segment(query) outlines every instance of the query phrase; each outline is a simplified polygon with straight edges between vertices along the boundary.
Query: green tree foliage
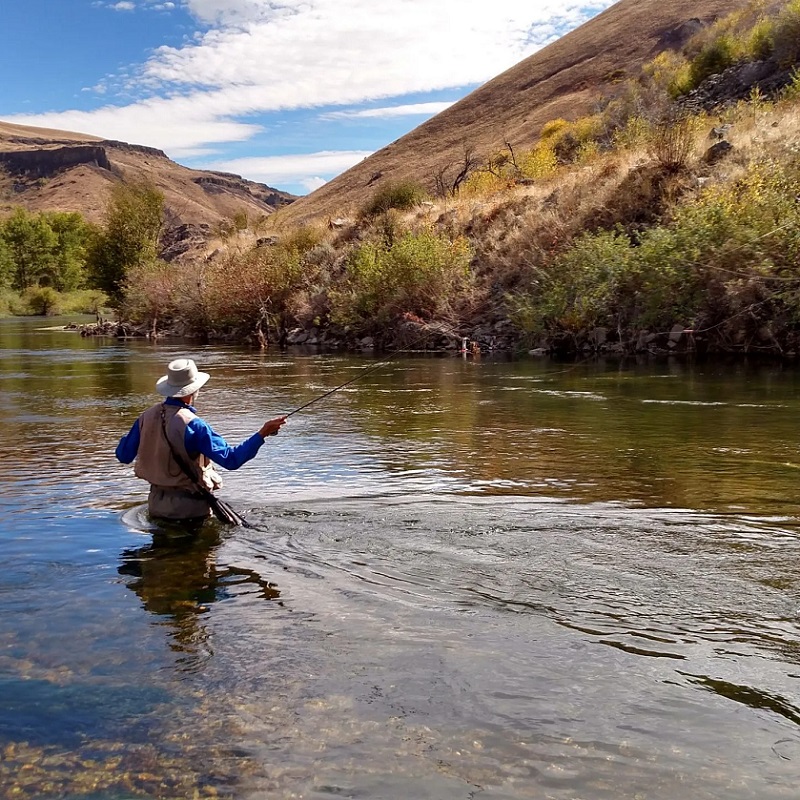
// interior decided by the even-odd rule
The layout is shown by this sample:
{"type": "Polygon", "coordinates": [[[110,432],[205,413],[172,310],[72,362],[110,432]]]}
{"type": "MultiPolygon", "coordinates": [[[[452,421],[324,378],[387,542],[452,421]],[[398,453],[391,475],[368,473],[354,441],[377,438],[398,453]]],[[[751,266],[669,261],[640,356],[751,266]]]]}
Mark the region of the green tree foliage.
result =
{"type": "Polygon", "coordinates": [[[11,251],[0,233],[0,290],[10,286],[14,269],[14,264],[11,251]]]}
{"type": "Polygon", "coordinates": [[[70,292],[81,288],[85,283],[85,265],[88,249],[95,230],[79,213],[69,213],[51,212],[42,215],[57,237],[57,242],[49,272],[44,273],[49,285],[61,292],[70,292]]]}
{"type": "Polygon", "coordinates": [[[24,298],[33,314],[43,316],[48,316],[60,313],[60,303],[61,297],[55,289],[49,286],[41,286],[37,287],[32,287],[25,293],[24,298]]]}
{"type": "Polygon", "coordinates": [[[57,291],[74,291],[85,283],[85,261],[87,248],[92,235],[92,227],[77,213],[50,212],[34,214],[18,208],[5,220],[0,223],[0,284],[22,292],[31,287],[48,286],[57,291]]]}
{"type": "Polygon", "coordinates": [[[38,285],[41,279],[52,271],[55,252],[59,238],[43,216],[31,214],[22,209],[16,209],[3,224],[0,233],[13,263],[11,275],[11,287],[19,291],[38,285]]]}
{"type": "Polygon", "coordinates": [[[151,184],[146,182],[118,184],[113,190],[105,214],[105,224],[96,237],[90,250],[88,261],[90,280],[93,286],[106,292],[114,303],[119,304],[123,299],[127,277],[133,268],[141,264],[151,262],[157,258],[159,240],[164,221],[164,195],[151,184]]]}

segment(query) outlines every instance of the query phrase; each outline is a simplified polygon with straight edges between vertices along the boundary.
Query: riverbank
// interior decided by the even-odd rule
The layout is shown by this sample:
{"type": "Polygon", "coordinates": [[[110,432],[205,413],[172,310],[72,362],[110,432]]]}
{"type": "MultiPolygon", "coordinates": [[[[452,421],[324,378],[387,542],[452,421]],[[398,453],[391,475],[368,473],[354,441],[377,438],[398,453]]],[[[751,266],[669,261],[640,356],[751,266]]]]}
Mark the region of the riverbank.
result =
{"type": "Polygon", "coordinates": [[[621,342],[616,332],[603,328],[597,328],[587,333],[583,339],[574,338],[557,340],[542,339],[532,348],[524,337],[509,335],[510,323],[502,323],[493,330],[485,327],[463,328],[461,334],[451,331],[430,330],[430,326],[407,325],[396,337],[379,339],[369,336],[348,341],[328,336],[325,332],[296,328],[289,331],[283,341],[274,343],[259,341],[256,337],[244,342],[232,335],[215,338],[188,336],[180,330],[161,330],[155,334],[145,326],[107,320],[99,322],[67,325],[62,330],[75,330],[83,337],[109,337],[119,339],[144,339],[161,342],[199,340],[206,344],[247,344],[264,350],[275,349],[280,350],[301,349],[319,352],[380,353],[404,351],[409,352],[453,353],[475,357],[489,354],[565,358],[584,356],[630,357],[635,356],[707,356],[724,358],[737,355],[794,361],[800,351],[800,333],[788,338],[780,345],[766,329],[753,341],[746,341],[743,336],[738,346],[715,349],[704,332],[675,325],[671,331],[655,332],[644,330],[639,332],[634,342],[621,342]]]}

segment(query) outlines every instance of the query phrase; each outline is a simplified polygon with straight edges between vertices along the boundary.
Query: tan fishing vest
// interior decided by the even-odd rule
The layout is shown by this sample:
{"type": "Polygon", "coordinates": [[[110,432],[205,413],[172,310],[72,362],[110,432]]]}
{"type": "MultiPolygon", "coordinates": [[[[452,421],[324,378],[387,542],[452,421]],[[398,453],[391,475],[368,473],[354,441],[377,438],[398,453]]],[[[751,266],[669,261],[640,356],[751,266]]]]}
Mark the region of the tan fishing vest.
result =
{"type": "Polygon", "coordinates": [[[192,458],[186,450],[184,440],[186,425],[197,416],[187,408],[159,403],[146,410],[139,416],[140,440],[134,471],[137,476],[158,487],[197,491],[196,485],[183,471],[175,459],[165,438],[162,428],[162,408],[165,414],[166,432],[175,452],[189,466],[208,489],[216,488],[216,476],[209,460],[201,453],[192,458]]]}

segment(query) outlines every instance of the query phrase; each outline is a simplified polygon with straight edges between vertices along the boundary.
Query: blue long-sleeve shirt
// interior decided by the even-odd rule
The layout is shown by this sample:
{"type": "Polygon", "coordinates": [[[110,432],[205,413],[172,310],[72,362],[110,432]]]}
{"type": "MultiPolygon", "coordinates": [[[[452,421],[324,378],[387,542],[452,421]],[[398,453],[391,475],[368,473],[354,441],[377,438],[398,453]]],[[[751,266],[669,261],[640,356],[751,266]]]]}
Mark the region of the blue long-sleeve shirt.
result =
{"type": "MultiPolygon", "coordinates": [[[[235,470],[256,456],[264,442],[263,437],[257,432],[236,446],[231,446],[204,421],[199,417],[195,417],[186,426],[184,437],[185,448],[188,453],[201,453],[215,463],[229,470],[235,470]]],[[[127,464],[133,462],[138,452],[140,440],[140,431],[138,418],[127,434],[122,437],[116,449],[116,456],[120,462],[127,464]]],[[[196,414],[196,409],[178,399],[169,397],[165,400],[166,404],[186,408],[196,414]]]]}

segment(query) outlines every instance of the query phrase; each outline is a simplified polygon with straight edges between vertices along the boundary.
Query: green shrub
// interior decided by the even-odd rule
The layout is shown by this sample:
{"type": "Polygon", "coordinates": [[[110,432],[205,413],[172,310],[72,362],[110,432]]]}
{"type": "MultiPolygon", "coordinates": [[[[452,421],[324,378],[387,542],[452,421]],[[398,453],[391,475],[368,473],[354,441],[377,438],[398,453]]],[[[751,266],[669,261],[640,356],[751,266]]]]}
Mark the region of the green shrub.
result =
{"type": "Polygon", "coordinates": [[[787,67],[800,62],[800,0],[790,0],[781,11],[775,20],[772,33],[773,53],[775,58],[781,65],[787,67]]]}
{"type": "Polygon", "coordinates": [[[800,69],[795,67],[792,71],[790,83],[784,88],[781,94],[782,99],[791,103],[800,100],[800,69]]]}
{"type": "Polygon", "coordinates": [[[697,87],[696,79],[693,74],[692,65],[690,62],[686,61],[678,68],[668,86],[668,92],[670,97],[674,100],[684,96],[697,87]]]}
{"type": "Polygon", "coordinates": [[[387,184],[378,190],[372,198],[363,208],[361,214],[362,218],[373,217],[392,209],[403,210],[409,210],[427,199],[427,193],[420,185],[412,181],[403,181],[401,182],[387,184]]]}
{"type": "Polygon", "coordinates": [[[511,298],[512,319],[528,333],[559,332],[575,333],[598,325],[617,324],[626,287],[635,282],[635,274],[631,271],[632,251],[629,239],[619,233],[605,232],[580,236],[570,249],[554,260],[548,268],[538,273],[527,296],[511,298]]]}
{"type": "Polygon", "coordinates": [[[404,313],[411,313],[424,319],[430,319],[447,313],[451,303],[458,294],[468,288],[470,282],[469,265],[471,254],[466,240],[460,238],[454,241],[429,231],[417,234],[407,233],[390,245],[385,242],[366,242],[353,252],[348,263],[347,279],[343,286],[331,292],[331,319],[339,325],[374,329],[391,321],[404,313]]]}
{"type": "Polygon", "coordinates": [[[33,315],[42,316],[50,316],[55,315],[61,312],[61,298],[59,293],[51,287],[33,287],[26,290],[23,295],[23,299],[33,315]]]}
{"type": "Polygon", "coordinates": [[[693,89],[699,86],[704,80],[712,75],[720,73],[735,63],[736,48],[732,39],[729,35],[721,35],[713,41],[696,56],[690,63],[690,78],[693,89]]]}
{"type": "Polygon", "coordinates": [[[322,242],[323,238],[322,230],[311,226],[300,226],[281,238],[275,247],[288,251],[294,251],[300,255],[303,255],[317,246],[322,242]]]}
{"type": "Polygon", "coordinates": [[[12,308],[12,304],[17,297],[15,293],[7,289],[0,288],[0,318],[13,315],[12,308]]]}
{"type": "Polygon", "coordinates": [[[774,28],[775,22],[771,19],[760,19],[746,35],[746,40],[744,46],[744,56],[749,60],[766,60],[773,54],[775,46],[774,35],[774,28]]]}
{"type": "Polygon", "coordinates": [[[582,235],[571,246],[537,271],[526,290],[508,299],[514,321],[527,333],[581,333],[597,325],[612,326],[624,332],[643,328],[665,331],[676,323],[697,325],[721,337],[730,326],[761,325],[766,320],[784,320],[785,324],[800,323],[800,204],[796,199],[800,185],[800,160],[781,164],[766,160],[752,166],[743,178],[706,189],[693,200],[675,208],[670,223],[641,231],[634,244],[626,236],[607,231],[582,235]]]}

